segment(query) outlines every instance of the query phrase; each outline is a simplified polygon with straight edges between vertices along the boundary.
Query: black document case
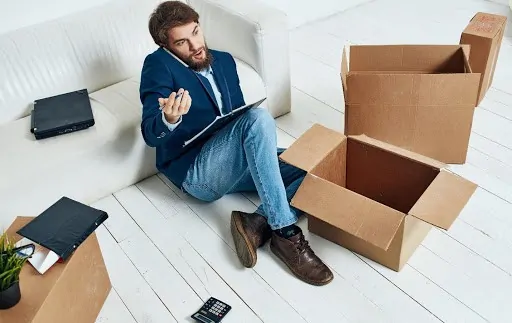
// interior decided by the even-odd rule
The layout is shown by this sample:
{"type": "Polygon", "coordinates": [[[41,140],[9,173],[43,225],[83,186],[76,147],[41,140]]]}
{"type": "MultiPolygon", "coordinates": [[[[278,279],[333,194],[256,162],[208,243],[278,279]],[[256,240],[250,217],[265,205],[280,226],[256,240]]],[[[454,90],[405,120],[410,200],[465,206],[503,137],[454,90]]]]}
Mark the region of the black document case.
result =
{"type": "Polygon", "coordinates": [[[62,94],[34,101],[34,108],[31,114],[31,127],[30,131],[34,134],[36,139],[43,139],[86,129],[94,125],[95,123],[87,88],[76,91],[62,94]]]}
{"type": "Polygon", "coordinates": [[[26,225],[16,232],[22,236],[54,252],[65,261],[95,229],[108,218],[108,214],[101,210],[96,209],[66,197],[63,197],[56,202],[26,225]]]}

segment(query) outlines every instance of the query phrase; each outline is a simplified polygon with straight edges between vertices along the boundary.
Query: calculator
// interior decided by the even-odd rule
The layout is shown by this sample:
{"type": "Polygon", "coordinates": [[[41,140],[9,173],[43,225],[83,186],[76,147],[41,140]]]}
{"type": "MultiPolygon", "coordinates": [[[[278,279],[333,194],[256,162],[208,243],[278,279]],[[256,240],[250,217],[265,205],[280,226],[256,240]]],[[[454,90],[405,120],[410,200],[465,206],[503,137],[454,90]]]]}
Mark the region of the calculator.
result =
{"type": "Polygon", "coordinates": [[[219,323],[224,317],[231,309],[231,306],[215,298],[211,297],[197,312],[192,315],[192,318],[199,322],[208,323],[219,323]]]}

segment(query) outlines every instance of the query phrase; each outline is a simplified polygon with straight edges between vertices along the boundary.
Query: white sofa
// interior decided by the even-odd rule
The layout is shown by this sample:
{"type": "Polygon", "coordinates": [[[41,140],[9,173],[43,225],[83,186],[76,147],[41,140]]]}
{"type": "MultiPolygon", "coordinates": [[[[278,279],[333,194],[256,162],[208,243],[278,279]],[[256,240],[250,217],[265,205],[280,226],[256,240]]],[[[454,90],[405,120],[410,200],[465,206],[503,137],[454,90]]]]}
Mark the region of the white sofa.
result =
{"type": "MultiPolygon", "coordinates": [[[[152,0],[113,0],[101,5],[54,19],[0,34],[0,227],[5,228],[17,216],[35,216],[63,195],[89,203],[155,174],[155,152],[144,144],[140,131],[141,105],[139,98],[139,77],[144,57],[156,48],[147,29],[148,16],[160,1],[152,0]],[[40,98],[81,89],[88,88],[96,124],[90,129],[44,140],[36,141],[30,131],[30,113],[33,101],[40,98]]],[[[228,51],[235,57],[245,98],[249,102],[267,95],[266,107],[275,118],[290,111],[290,76],[288,60],[288,36],[286,15],[254,0],[190,0],[186,1],[199,12],[208,43],[211,48],[228,51]]]]}

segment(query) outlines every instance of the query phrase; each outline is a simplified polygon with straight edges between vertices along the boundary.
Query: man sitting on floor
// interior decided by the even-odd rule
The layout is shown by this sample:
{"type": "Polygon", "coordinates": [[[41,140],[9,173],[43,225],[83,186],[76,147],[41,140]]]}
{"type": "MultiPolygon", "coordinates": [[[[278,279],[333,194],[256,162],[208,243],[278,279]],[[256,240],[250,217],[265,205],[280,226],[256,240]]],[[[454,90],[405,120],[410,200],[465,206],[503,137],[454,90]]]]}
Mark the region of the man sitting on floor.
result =
{"type": "Polygon", "coordinates": [[[186,4],[178,1],[168,1],[160,4],[151,15],[149,22],[149,32],[159,48],[145,58],[141,75],[140,98],[143,105],[142,124],[142,134],[147,144],[156,148],[158,170],[187,193],[203,201],[214,201],[229,193],[257,191],[263,204],[252,214],[236,211],[232,213],[231,230],[239,259],[245,267],[253,267],[256,263],[256,249],[264,245],[269,238],[272,252],[287,265],[297,277],[310,284],[321,285],[329,283],[333,278],[332,272],[312,251],[301,230],[296,224],[300,212],[288,204],[305,176],[303,171],[280,161],[278,156],[283,150],[277,148],[275,121],[266,109],[251,109],[206,140],[184,149],[183,144],[202,130],[215,118],[245,104],[234,59],[230,54],[208,48],[200,26],[198,13],[186,4]]]}

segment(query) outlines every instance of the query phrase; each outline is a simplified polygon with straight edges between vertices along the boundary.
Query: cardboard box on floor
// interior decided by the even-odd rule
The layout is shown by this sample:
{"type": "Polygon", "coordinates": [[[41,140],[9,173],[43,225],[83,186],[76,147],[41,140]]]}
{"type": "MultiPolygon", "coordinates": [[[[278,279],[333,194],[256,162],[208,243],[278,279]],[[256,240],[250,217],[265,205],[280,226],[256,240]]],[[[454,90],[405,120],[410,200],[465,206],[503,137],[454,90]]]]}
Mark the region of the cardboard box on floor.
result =
{"type": "Polygon", "coordinates": [[[492,83],[494,73],[504,34],[507,18],[506,16],[498,15],[488,13],[478,12],[471,20],[463,32],[460,39],[460,44],[466,44],[471,46],[469,60],[470,65],[473,71],[477,73],[481,73],[481,79],[479,87],[479,91],[477,105],[481,103],[492,83]]]}
{"type": "MultiPolygon", "coordinates": [[[[21,300],[16,306],[10,309],[0,311],[0,322],[11,323],[90,323],[95,321],[111,289],[111,285],[98,242],[95,232],[88,237],[65,263],[56,263],[42,276],[27,262],[24,266],[20,275],[21,300]]],[[[28,217],[18,217],[6,232],[18,242],[22,237],[15,232],[34,218],[28,217]]]]}
{"type": "Polygon", "coordinates": [[[345,100],[345,135],[365,135],[446,163],[465,163],[481,74],[472,72],[468,58],[469,46],[465,45],[355,45],[346,47],[343,51],[341,70],[342,87],[345,100]],[[346,53],[349,49],[349,60],[346,53]]]}
{"type": "Polygon", "coordinates": [[[362,255],[396,271],[400,270],[426,236],[433,225],[448,230],[478,186],[445,170],[445,164],[429,158],[374,139],[364,135],[347,137],[340,133],[316,124],[299,137],[281,156],[281,160],[307,171],[307,175],[291,202],[293,206],[309,214],[308,221],[309,231],[362,255]]]}

